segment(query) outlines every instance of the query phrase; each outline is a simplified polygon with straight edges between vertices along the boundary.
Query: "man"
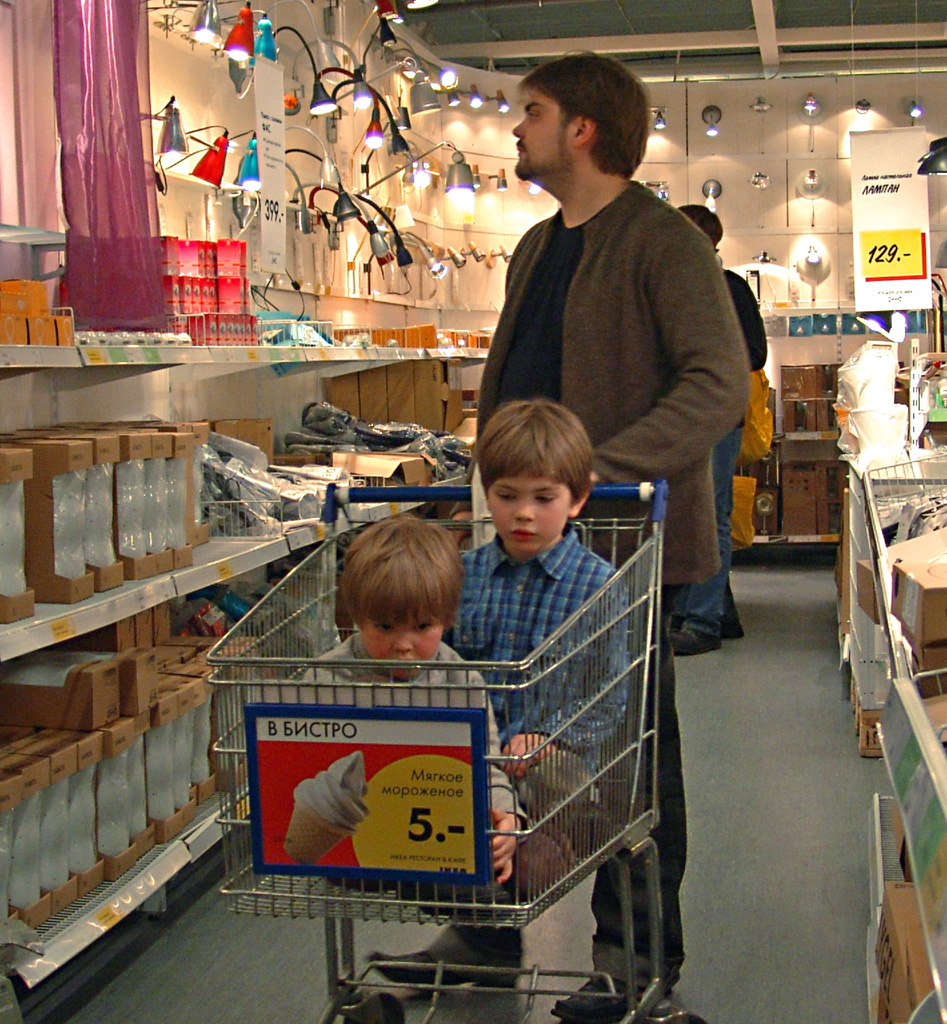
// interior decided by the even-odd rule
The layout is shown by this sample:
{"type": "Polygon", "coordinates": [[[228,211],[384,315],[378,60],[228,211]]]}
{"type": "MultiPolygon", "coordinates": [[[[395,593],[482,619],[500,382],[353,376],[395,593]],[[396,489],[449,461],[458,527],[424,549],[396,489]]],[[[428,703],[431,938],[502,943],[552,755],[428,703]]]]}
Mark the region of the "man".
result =
{"type": "MultiPolygon", "coordinates": [[[[682,215],[631,178],[645,154],[650,106],[640,82],[617,61],[593,54],[575,54],[538,66],[522,82],[523,119],[517,127],[517,177],[539,184],[560,202],[560,212],[526,232],[508,266],[505,300],[482,377],[478,417],[480,433],[501,401],[542,395],[562,402],[581,418],[594,445],[594,470],[601,481],[623,483],[666,478],[671,486],[665,536],[664,607],[671,608],[674,586],[708,579],[718,567],[710,457],[714,443],[736,425],[747,403],[748,364],[739,325],[710,242],[682,215]]],[[[661,822],[654,834],[660,854],[668,992],[676,981],[684,955],[679,896],[686,854],[686,824],[672,653],[664,635],[659,686],[659,795],[661,822]]],[[[596,928],[592,954],[597,968],[622,977],[620,917],[614,871],[607,865],[598,872],[593,900],[596,928]]],[[[584,998],[581,994],[556,1004],[555,1014],[568,1021],[616,1021],[625,1014],[625,998],[584,998]]]]}
{"type": "MultiPolygon", "coordinates": [[[[722,639],[743,637],[743,631],[730,587],[729,578],[732,557],[731,516],[733,505],[733,479],[741,446],[743,423],[742,416],[737,425],[714,445],[712,462],[720,569],[706,581],[683,588],[677,599],[672,618],[671,644],[676,656],[692,656],[719,649],[722,639]]],[[[768,348],[764,326],[756,298],[746,281],[732,271],[724,270],[723,274],[738,316],[752,370],[760,370],[765,366],[768,348]]],[[[688,204],[678,208],[707,235],[717,252],[724,229],[717,214],[700,205],[688,204]]]]}

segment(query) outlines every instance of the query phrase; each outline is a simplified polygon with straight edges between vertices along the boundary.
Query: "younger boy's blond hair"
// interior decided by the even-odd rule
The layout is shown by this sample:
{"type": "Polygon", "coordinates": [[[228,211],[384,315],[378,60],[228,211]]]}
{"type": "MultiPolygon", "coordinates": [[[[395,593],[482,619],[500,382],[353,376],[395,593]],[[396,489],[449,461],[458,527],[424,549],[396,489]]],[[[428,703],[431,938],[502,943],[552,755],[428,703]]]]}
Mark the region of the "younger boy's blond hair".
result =
{"type": "Polygon", "coordinates": [[[402,515],[373,523],[357,535],[346,553],[340,587],[340,597],[356,625],[366,622],[400,625],[408,623],[439,623],[446,628],[453,624],[460,604],[463,575],[462,561],[456,543],[443,527],[410,516],[402,515]]]}
{"type": "Polygon", "coordinates": [[[476,459],[485,491],[500,478],[520,476],[548,478],[567,487],[574,502],[580,500],[590,489],[593,457],[591,443],[583,425],[575,414],[560,404],[545,398],[517,400],[502,404],[489,421],[476,446],[476,459]]]}

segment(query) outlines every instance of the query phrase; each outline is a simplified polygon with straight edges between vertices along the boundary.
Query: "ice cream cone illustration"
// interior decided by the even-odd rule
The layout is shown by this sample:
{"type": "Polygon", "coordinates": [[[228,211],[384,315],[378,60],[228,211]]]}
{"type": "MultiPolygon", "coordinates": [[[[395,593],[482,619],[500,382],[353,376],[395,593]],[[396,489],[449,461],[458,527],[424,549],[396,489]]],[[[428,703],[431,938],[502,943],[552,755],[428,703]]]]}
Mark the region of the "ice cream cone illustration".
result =
{"type": "Polygon", "coordinates": [[[336,845],[347,837],[353,835],[368,812],[363,799],[367,791],[362,751],[356,751],[334,762],[316,776],[302,781],[294,790],[294,806],[284,843],[285,852],[298,863],[316,864],[336,845]]]}

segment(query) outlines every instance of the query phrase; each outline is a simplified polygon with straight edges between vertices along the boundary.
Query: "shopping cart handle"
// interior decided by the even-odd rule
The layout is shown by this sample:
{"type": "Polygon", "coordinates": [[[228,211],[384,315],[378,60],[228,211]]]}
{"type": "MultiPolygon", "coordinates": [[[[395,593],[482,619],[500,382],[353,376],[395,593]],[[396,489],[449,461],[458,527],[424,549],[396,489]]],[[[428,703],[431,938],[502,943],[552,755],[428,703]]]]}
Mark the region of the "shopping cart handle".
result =
{"type": "MultiPolygon", "coordinates": [[[[322,522],[333,523],[338,515],[338,507],[357,502],[429,502],[433,501],[470,502],[470,485],[383,487],[358,487],[345,485],[329,484],[323,509],[322,522]]],[[[667,502],[668,487],[665,480],[632,484],[597,484],[590,491],[590,500],[609,500],[646,501],[652,503],[652,520],[657,521],[663,520],[667,502]]]]}

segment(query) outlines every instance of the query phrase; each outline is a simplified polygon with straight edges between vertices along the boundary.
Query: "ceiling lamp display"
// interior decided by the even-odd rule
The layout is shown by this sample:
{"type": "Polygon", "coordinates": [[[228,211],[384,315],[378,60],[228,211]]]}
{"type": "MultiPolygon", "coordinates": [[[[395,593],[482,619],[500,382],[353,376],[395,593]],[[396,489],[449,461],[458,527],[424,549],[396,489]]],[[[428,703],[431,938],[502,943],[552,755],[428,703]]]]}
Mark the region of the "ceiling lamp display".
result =
{"type": "Polygon", "coordinates": [[[717,106],[712,104],[704,107],[701,114],[703,122],[707,125],[705,133],[708,137],[716,137],[719,132],[718,125],[721,119],[722,115],[721,109],[717,106]]]}

